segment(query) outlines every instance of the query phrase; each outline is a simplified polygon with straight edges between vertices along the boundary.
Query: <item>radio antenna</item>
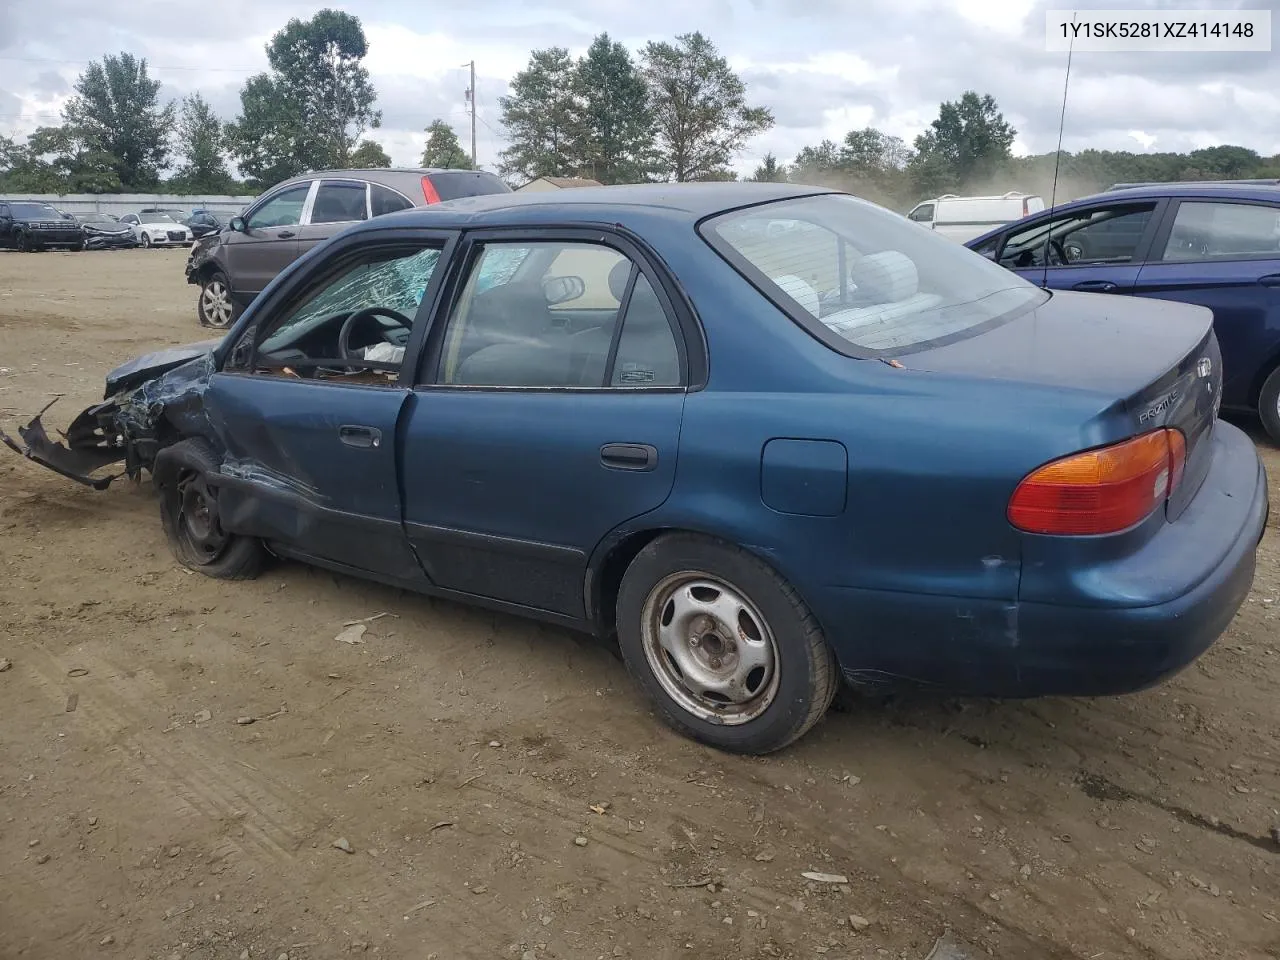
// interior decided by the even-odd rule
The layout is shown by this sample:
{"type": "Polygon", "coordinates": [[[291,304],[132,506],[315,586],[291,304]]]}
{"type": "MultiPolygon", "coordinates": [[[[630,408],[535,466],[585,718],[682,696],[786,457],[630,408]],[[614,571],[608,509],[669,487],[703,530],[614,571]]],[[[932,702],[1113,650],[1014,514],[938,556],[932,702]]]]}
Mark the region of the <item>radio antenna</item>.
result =
{"type": "MultiPolygon", "coordinates": [[[[1073,29],[1069,44],[1065,74],[1057,146],[1049,209],[1052,210],[1056,204],[1056,191],[1058,182],[1065,123],[1065,116],[1074,45],[1075,32],[1073,29]]],[[[1052,220],[1047,225],[1044,251],[1042,259],[1043,286],[1047,287],[1048,262],[1052,232],[1052,220]]],[[[1075,25],[1078,14],[1073,12],[1072,24],[1075,25]]]]}

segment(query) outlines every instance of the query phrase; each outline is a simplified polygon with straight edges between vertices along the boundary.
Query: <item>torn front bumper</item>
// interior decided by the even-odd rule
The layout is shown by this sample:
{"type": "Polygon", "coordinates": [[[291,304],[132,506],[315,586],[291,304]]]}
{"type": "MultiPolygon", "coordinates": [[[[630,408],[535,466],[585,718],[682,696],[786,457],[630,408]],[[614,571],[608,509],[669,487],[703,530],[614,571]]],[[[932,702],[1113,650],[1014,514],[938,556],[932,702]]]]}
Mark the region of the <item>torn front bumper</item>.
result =
{"type": "Polygon", "coordinates": [[[92,476],[110,464],[128,460],[131,448],[121,435],[109,435],[104,428],[113,421],[118,406],[113,400],[85,409],[72,423],[66,433],[59,433],[66,444],[50,438],[41,418],[56,402],[56,397],[24,426],[18,428],[22,446],[0,428],[0,441],[23,456],[68,478],[98,490],[106,489],[115,479],[131,473],[128,463],[122,473],[99,477],[92,476]]]}

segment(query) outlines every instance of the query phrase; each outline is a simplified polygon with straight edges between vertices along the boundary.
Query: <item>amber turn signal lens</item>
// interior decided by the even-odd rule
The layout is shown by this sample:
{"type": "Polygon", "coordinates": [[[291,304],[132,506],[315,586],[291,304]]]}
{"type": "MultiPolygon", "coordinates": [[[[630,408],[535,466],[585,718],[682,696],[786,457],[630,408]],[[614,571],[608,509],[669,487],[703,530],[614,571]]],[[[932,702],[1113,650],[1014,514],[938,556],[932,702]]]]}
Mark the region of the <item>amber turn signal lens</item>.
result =
{"type": "Polygon", "coordinates": [[[1016,528],[1026,532],[1055,535],[1095,535],[1115,533],[1136,525],[1160,507],[1180,482],[1185,466],[1186,447],[1184,435],[1176,429],[1163,428],[1116,444],[1079,453],[1048,463],[1022,479],[1009,503],[1008,519],[1016,528]]]}

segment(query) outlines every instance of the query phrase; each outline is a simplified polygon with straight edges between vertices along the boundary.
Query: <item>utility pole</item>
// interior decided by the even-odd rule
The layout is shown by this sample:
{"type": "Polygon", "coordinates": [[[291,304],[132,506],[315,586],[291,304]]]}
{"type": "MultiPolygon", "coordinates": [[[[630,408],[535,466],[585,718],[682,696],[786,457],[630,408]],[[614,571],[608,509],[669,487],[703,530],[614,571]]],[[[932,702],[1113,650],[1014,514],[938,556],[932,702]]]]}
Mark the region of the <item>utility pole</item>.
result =
{"type": "Polygon", "coordinates": [[[466,93],[467,102],[469,106],[471,123],[471,154],[473,169],[478,169],[476,137],[476,94],[475,71],[475,61],[473,60],[469,63],[470,73],[470,85],[466,93]]]}

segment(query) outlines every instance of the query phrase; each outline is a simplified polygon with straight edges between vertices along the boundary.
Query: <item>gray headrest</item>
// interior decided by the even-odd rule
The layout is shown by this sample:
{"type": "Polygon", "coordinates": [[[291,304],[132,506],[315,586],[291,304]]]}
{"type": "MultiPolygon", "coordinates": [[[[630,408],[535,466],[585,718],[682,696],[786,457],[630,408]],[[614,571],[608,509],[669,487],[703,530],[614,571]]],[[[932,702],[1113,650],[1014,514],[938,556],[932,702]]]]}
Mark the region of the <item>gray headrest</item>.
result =
{"type": "Polygon", "coordinates": [[[628,259],[622,259],[611,269],[608,279],[610,290],[615,299],[621,303],[626,290],[627,283],[630,277],[632,265],[628,259]]]}

